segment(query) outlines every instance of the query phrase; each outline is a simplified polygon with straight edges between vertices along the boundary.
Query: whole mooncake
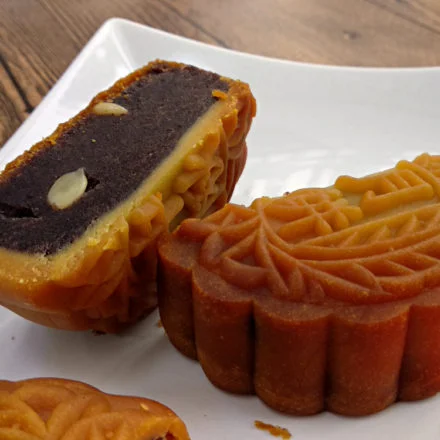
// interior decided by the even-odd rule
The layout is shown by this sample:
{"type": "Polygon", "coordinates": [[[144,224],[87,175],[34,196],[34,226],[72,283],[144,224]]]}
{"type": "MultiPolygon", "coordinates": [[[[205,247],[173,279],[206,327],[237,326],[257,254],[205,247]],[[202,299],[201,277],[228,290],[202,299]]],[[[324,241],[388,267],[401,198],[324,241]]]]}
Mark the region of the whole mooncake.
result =
{"type": "Polygon", "coordinates": [[[203,220],[187,220],[171,236],[162,238],[160,246],[159,304],[162,322],[173,344],[185,355],[198,359],[207,377],[218,387],[234,393],[255,393],[268,405],[278,410],[294,414],[314,414],[325,409],[347,415],[365,415],[379,411],[397,400],[418,400],[432,395],[440,391],[440,157],[424,154],[412,162],[400,161],[395,168],[362,178],[341,176],[331,188],[298,190],[279,198],[259,198],[248,208],[231,204],[203,220]]]}
{"type": "Polygon", "coordinates": [[[105,439],[118,440],[190,440],[185,425],[170,409],[159,403],[145,398],[112,395],[106,394],[84,383],[62,379],[43,378],[39,379],[30,379],[16,382],[0,381],[0,439],[5,440],[101,440],[105,439]]]}
{"type": "Polygon", "coordinates": [[[159,234],[188,216],[202,216],[223,206],[230,197],[246,161],[246,136],[255,112],[255,102],[248,85],[187,65],[161,61],[156,61],[132,73],[95,97],[87,108],[10,164],[0,176],[0,303],[26,318],[48,326],[74,330],[92,329],[103,332],[114,332],[136,321],[156,306],[156,241],[159,234]]]}

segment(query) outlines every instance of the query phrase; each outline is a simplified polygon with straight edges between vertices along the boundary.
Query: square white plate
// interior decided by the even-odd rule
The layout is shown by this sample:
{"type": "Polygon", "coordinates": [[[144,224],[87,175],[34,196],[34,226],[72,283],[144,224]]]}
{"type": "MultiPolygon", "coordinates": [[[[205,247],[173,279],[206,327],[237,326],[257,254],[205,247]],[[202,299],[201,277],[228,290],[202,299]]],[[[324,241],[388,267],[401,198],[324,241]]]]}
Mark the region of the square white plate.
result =
{"type": "MultiPolygon", "coordinates": [[[[412,159],[421,152],[438,153],[440,137],[440,68],[414,69],[363,69],[309,65],[247,55],[202,44],[120,19],[112,19],[99,30],[40,105],[0,152],[0,168],[86,105],[92,96],[129,72],[155,58],[185,62],[249,82],[258,101],[258,114],[248,139],[249,151],[248,163],[232,201],[246,204],[257,196],[278,194],[304,186],[326,186],[340,173],[359,175],[392,166],[400,158],[412,159]]],[[[170,345],[162,329],[157,327],[158,315],[154,314],[127,333],[119,336],[95,336],[90,333],[74,333],[52,330],[30,323],[0,307],[0,378],[14,380],[38,376],[56,376],[86,381],[108,392],[146,396],[167,404],[184,419],[194,440],[267,439],[271,436],[252,427],[255,419],[289,428],[295,440],[328,439],[342,440],[363,439],[437,440],[440,436],[440,396],[416,403],[399,403],[375,416],[352,419],[326,413],[306,418],[291,417],[271,411],[254,396],[234,396],[223,393],[209,383],[197,363],[183,357],[170,345]]]]}

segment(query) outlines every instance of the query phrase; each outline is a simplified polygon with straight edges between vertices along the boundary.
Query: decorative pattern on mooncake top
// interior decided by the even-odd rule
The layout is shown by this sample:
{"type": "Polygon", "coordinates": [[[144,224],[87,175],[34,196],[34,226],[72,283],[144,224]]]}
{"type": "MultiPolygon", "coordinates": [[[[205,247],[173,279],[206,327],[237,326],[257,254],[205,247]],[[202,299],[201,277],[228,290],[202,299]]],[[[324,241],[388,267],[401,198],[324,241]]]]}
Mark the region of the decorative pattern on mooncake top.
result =
{"type": "Polygon", "coordinates": [[[0,439],[7,440],[99,440],[105,439],[120,440],[189,440],[185,425],[170,409],[156,402],[146,399],[132,397],[109,395],[80,382],[58,379],[32,379],[18,382],[0,381],[0,439]]]}
{"type": "Polygon", "coordinates": [[[331,188],[298,190],[278,198],[262,198],[255,200],[249,208],[231,204],[203,220],[186,220],[171,238],[164,239],[160,248],[161,270],[160,302],[162,321],[174,345],[185,354],[198,358],[211,381],[220,387],[233,392],[256,392],[266,403],[279,410],[300,414],[314,413],[326,408],[344,414],[360,415],[379,411],[397,399],[413,400],[429,396],[440,390],[440,261],[440,157],[424,154],[412,162],[402,161],[393,169],[361,178],[340,176],[331,188]],[[173,291],[171,277],[178,288],[173,291]]]}
{"type": "Polygon", "coordinates": [[[440,183],[426,165],[430,163],[425,155],[412,162],[400,162],[395,169],[379,174],[358,179],[346,176],[338,178],[333,188],[300,190],[275,199],[263,198],[255,200],[249,209],[232,205],[201,222],[188,221],[182,225],[179,235],[196,235],[204,241],[199,260],[204,266],[214,270],[230,283],[239,287],[268,288],[274,296],[285,297],[295,301],[305,301],[319,304],[334,300],[365,304],[391,301],[416,295],[422,288],[436,285],[440,276],[440,212],[438,208],[440,183]]]}

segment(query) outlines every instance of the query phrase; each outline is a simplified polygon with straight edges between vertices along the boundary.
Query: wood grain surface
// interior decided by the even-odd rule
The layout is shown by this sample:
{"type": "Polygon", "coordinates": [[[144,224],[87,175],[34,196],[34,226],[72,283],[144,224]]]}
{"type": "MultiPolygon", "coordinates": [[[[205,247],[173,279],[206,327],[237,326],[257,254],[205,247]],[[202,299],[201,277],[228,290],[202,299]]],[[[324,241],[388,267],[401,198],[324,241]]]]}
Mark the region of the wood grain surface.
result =
{"type": "Polygon", "coordinates": [[[0,0],[0,147],[7,140],[41,100],[87,41],[105,20],[115,16],[127,18],[161,29],[212,44],[248,52],[314,63],[362,66],[429,66],[440,65],[440,0],[120,0],[0,0]]]}

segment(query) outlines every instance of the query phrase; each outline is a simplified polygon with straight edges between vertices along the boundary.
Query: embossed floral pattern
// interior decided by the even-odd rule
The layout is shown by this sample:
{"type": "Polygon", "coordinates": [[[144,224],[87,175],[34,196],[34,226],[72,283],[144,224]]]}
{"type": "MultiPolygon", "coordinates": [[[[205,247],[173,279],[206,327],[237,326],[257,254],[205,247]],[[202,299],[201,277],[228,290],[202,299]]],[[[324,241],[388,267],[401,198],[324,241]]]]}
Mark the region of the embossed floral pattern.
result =
{"type": "Polygon", "coordinates": [[[14,383],[0,380],[0,439],[5,440],[98,440],[106,439],[119,440],[185,440],[189,439],[183,422],[170,410],[162,405],[147,399],[107,395],[94,388],[82,383],[58,379],[34,379],[14,383]]]}
{"type": "Polygon", "coordinates": [[[440,212],[435,188],[436,176],[419,163],[431,163],[423,155],[413,163],[402,162],[393,170],[369,177],[357,179],[346,176],[338,178],[334,188],[301,190],[273,199],[266,198],[258,199],[247,209],[232,205],[204,220],[201,224],[189,221],[183,225],[180,234],[197,234],[204,242],[199,260],[236,286],[266,287],[275,295],[298,301],[306,300],[322,304],[327,298],[356,303],[386,302],[415,295],[425,286],[434,286],[440,277],[440,212]],[[314,285],[309,287],[309,280],[313,280],[314,285]]]}
{"type": "Polygon", "coordinates": [[[440,315],[440,157],[423,155],[412,162],[400,161],[394,169],[361,178],[341,176],[331,188],[298,190],[278,198],[259,198],[249,208],[230,204],[203,220],[186,220],[171,238],[164,239],[160,248],[162,278],[160,300],[162,320],[172,342],[185,354],[198,358],[211,381],[219,387],[236,392],[256,392],[266,403],[280,410],[295,413],[313,413],[326,408],[346,414],[366,414],[380,410],[398,398],[410,400],[428,396],[440,390],[440,350],[440,325],[435,324],[440,315]],[[173,293],[169,276],[181,290],[173,293]]]}

